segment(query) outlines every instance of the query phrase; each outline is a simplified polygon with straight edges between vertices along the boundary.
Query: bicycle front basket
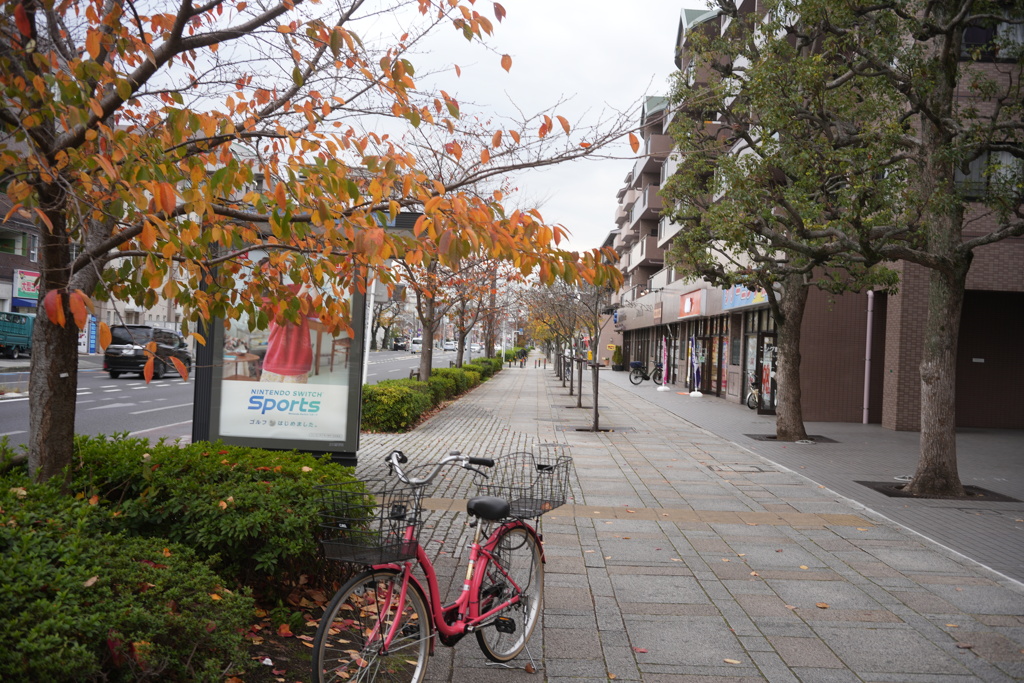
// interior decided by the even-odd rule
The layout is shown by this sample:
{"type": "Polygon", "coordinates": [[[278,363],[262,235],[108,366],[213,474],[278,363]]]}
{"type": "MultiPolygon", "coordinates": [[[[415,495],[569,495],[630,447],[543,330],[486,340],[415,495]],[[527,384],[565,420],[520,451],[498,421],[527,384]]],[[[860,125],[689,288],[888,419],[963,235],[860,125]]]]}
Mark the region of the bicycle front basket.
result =
{"type": "Polygon", "coordinates": [[[322,503],[321,513],[322,543],[326,559],[364,565],[383,564],[415,557],[419,530],[422,522],[421,514],[411,488],[394,479],[379,479],[365,481],[366,491],[352,491],[352,483],[319,486],[322,503]]]}
{"type": "Polygon", "coordinates": [[[572,460],[570,456],[553,454],[536,455],[530,452],[515,452],[495,459],[495,466],[487,472],[488,479],[478,479],[478,488],[481,495],[497,496],[508,500],[511,508],[510,517],[522,519],[536,518],[564,504],[566,500],[572,460]]]}

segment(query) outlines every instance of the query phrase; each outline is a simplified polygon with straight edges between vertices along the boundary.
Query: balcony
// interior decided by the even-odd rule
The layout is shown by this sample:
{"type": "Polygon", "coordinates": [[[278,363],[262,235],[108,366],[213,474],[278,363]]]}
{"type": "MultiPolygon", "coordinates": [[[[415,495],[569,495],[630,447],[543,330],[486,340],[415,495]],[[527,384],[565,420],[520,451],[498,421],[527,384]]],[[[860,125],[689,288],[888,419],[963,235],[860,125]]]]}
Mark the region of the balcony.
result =
{"type": "Polygon", "coordinates": [[[664,260],[664,249],[658,247],[656,236],[646,236],[638,241],[632,248],[629,254],[629,270],[633,270],[637,268],[662,267],[664,260]]]}
{"type": "Polygon", "coordinates": [[[663,201],[658,193],[660,189],[659,185],[649,184],[640,191],[637,199],[630,210],[628,219],[626,225],[629,228],[635,228],[640,220],[653,221],[658,221],[660,213],[663,207],[663,201]]]}
{"type": "Polygon", "coordinates": [[[631,176],[638,179],[643,173],[656,173],[672,149],[672,139],[670,135],[653,134],[644,140],[643,156],[636,161],[631,176]]]}
{"type": "Polygon", "coordinates": [[[658,246],[662,248],[667,248],[672,239],[682,228],[682,226],[673,222],[671,218],[667,217],[662,217],[659,222],[658,231],[658,246]]]}

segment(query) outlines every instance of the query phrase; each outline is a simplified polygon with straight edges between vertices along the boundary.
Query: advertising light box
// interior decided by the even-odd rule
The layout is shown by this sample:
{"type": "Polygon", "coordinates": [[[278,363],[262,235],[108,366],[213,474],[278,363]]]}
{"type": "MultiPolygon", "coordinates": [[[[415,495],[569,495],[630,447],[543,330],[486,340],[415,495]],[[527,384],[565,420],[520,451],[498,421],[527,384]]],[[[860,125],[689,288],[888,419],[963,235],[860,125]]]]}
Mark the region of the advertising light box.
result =
{"type": "Polygon", "coordinates": [[[194,439],[222,440],[226,443],[264,448],[309,451],[320,454],[331,454],[341,461],[353,460],[358,449],[365,311],[365,298],[358,294],[351,303],[353,338],[346,334],[332,335],[314,316],[278,325],[272,322],[268,330],[250,330],[247,319],[232,321],[226,329],[222,321],[214,321],[207,348],[200,352],[197,365],[197,408],[202,402],[203,384],[208,384],[208,430],[199,425],[204,421],[198,410],[194,422],[194,439]]]}

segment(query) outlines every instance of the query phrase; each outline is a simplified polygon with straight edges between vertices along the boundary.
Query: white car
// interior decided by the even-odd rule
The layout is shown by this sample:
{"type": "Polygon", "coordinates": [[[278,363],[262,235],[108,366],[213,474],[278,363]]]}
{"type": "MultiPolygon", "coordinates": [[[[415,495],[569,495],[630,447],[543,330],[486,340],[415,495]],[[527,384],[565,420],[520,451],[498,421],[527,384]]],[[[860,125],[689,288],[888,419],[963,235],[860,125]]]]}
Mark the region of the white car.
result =
{"type": "Polygon", "coordinates": [[[445,340],[443,346],[443,351],[455,351],[457,348],[457,343],[453,340],[445,340]]]}
{"type": "Polygon", "coordinates": [[[409,347],[410,353],[420,353],[422,350],[422,343],[423,341],[421,337],[416,337],[411,340],[409,347]]]}

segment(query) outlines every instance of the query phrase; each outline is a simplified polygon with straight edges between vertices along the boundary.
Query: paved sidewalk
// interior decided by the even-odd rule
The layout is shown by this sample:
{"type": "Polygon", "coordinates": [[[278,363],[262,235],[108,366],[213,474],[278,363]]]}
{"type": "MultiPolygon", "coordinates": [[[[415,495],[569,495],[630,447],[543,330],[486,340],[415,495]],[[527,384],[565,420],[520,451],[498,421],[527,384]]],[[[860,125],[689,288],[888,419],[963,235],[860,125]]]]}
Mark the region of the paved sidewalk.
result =
{"type": "MultiPolygon", "coordinates": [[[[840,443],[801,447],[753,441],[741,434],[771,432],[770,420],[715,399],[695,399],[646,385],[631,387],[622,373],[601,372],[601,407],[603,434],[576,430],[589,424],[590,410],[581,410],[549,369],[533,368],[532,359],[527,368],[508,368],[407,435],[363,435],[359,470],[366,477],[380,472],[380,459],[390,448],[401,448],[416,462],[427,463],[454,449],[477,456],[497,455],[546,443],[564,444],[576,460],[575,500],[542,519],[547,561],[544,617],[529,646],[539,674],[490,667],[470,636],[453,650],[438,646],[427,677],[439,681],[642,681],[655,682],[947,682],[1024,680],[1024,586],[1007,577],[1024,554],[1017,522],[1024,513],[1019,504],[952,505],[884,498],[869,509],[852,500],[852,477],[882,480],[908,471],[905,436],[858,425],[810,427],[840,443]],[[955,533],[970,537],[990,528],[1005,552],[986,563],[1002,570],[1002,575],[946,548],[889,520],[927,522],[933,517],[960,520],[955,533]]],[[[473,494],[469,477],[458,469],[435,490],[424,538],[448,591],[462,580],[458,575],[468,537],[460,500],[473,494]]],[[[987,479],[983,486],[1011,496],[1018,492],[1020,473],[1016,485],[987,479]]],[[[950,546],[941,520],[933,537],[950,546]]],[[[965,465],[965,480],[980,476],[965,465]]]]}

